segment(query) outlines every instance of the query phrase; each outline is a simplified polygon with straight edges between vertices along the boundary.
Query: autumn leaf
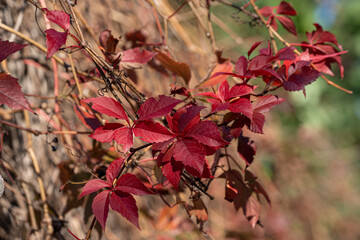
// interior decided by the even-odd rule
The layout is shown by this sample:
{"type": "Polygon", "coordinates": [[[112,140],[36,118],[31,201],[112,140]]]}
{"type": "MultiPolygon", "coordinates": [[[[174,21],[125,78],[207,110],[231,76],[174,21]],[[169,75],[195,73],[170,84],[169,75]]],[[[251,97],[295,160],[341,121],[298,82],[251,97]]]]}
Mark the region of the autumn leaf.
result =
{"type": "Polygon", "coordinates": [[[67,31],[63,32],[59,32],[53,29],[49,29],[45,31],[46,35],[47,54],[47,59],[48,59],[54,54],[65,44],[66,44],[67,36],[68,35],[67,31]]]}
{"type": "Polygon", "coordinates": [[[159,61],[160,61],[163,66],[168,70],[177,75],[183,78],[186,84],[188,84],[191,78],[191,72],[190,68],[187,64],[183,62],[179,62],[170,57],[166,54],[165,53],[158,50],[158,53],[155,58],[159,61]]]}
{"type": "Polygon", "coordinates": [[[4,73],[0,73],[0,104],[5,104],[9,106],[10,108],[15,109],[25,109],[33,113],[34,113],[32,109],[30,107],[24,96],[24,94],[22,93],[20,85],[18,83],[18,79],[15,78],[3,72],[4,73]]]}
{"type": "Polygon", "coordinates": [[[5,59],[11,54],[16,52],[20,50],[29,44],[19,44],[14,42],[4,41],[0,39],[0,62],[1,62],[5,59]]]}

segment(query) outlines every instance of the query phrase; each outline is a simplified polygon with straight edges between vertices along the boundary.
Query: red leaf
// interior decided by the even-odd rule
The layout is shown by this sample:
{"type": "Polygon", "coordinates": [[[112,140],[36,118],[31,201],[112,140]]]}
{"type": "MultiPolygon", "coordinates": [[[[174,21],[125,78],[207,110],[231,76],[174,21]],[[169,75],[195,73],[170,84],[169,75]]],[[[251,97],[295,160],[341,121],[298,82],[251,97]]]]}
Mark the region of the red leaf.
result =
{"type": "Polygon", "coordinates": [[[283,86],[285,90],[290,91],[296,91],[303,90],[305,89],[305,85],[307,85],[311,83],[317,79],[321,74],[316,70],[311,68],[310,63],[311,62],[302,61],[298,61],[295,66],[291,65],[288,70],[288,74],[289,74],[288,78],[283,82],[283,86]]]}
{"type": "Polygon", "coordinates": [[[100,127],[95,130],[95,132],[88,136],[98,141],[103,142],[112,142],[110,141],[114,140],[114,136],[115,130],[120,128],[124,126],[123,124],[117,123],[106,123],[105,125],[100,127]]]}
{"type": "Polygon", "coordinates": [[[203,150],[200,144],[194,140],[190,139],[181,139],[176,142],[174,148],[173,156],[175,160],[184,164],[185,165],[190,167],[194,169],[201,175],[203,171],[205,162],[205,158],[204,155],[203,150]]]}
{"type": "Polygon", "coordinates": [[[110,205],[112,209],[118,212],[130,222],[134,224],[136,227],[140,229],[138,219],[138,209],[136,205],[136,202],[132,195],[122,192],[116,191],[111,194],[110,201],[110,205]]]}
{"type": "Polygon", "coordinates": [[[0,39],[0,62],[1,62],[5,59],[11,54],[16,52],[20,50],[29,44],[19,44],[14,42],[4,41],[0,39]]]}
{"type": "Polygon", "coordinates": [[[191,78],[191,72],[190,68],[187,63],[175,61],[174,59],[170,57],[166,54],[158,50],[158,54],[156,57],[157,60],[161,62],[161,63],[166,69],[170,71],[176,75],[181,76],[184,80],[186,84],[188,84],[191,78]]]}
{"type": "Polygon", "coordinates": [[[267,96],[262,96],[257,98],[255,102],[253,104],[254,112],[261,113],[265,113],[269,111],[272,108],[281,103],[285,101],[285,99],[278,97],[274,95],[265,95],[267,96]]]}
{"type": "Polygon", "coordinates": [[[109,97],[99,97],[97,98],[90,98],[82,100],[83,102],[88,103],[92,102],[92,108],[97,111],[104,114],[109,115],[107,116],[113,117],[124,120],[129,121],[128,117],[123,107],[120,103],[113,99],[109,97]]]}
{"type": "Polygon", "coordinates": [[[250,49],[247,54],[248,54],[248,56],[249,58],[251,54],[262,42],[263,41],[259,42],[255,42],[250,49]]]}
{"type": "Polygon", "coordinates": [[[256,133],[263,133],[262,129],[265,121],[265,116],[262,114],[267,112],[272,108],[286,100],[273,95],[265,95],[267,96],[258,97],[256,101],[253,104],[254,111],[252,117],[250,126],[250,130],[256,133]]]}
{"type": "Polygon", "coordinates": [[[84,196],[88,195],[103,188],[107,188],[107,187],[111,188],[111,184],[103,180],[98,179],[95,179],[91,180],[87,183],[86,183],[82,189],[82,191],[78,198],[80,199],[81,198],[84,196]]]}
{"type": "Polygon", "coordinates": [[[232,73],[233,68],[233,64],[229,61],[231,60],[228,60],[223,63],[222,64],[218,63],[213,70],[210,75],[211,77],[207,80],[199,85],[199,87],[208,87],[214,85],[215,85],[226,80],[227,76],[222,74],[216,75],[216,73],[232,73]]]}
{"type": "Polygon", "coordinates": [[[169,162],[168,162],[163,165],[161,169],[163,173],[163,174],[171,184],[178,192],[179,189],[179,182],[181,178],[181,173],[184,167],[183,164],[180,163],[173,160],[169,162]]]}
{"type": "Polygon", "coordinates": [[[146,50],[141,50],[138,46],[137,48],[125,50],[123,53],[124,53],[123,57],[121,58],[121,62],[127,62],[136,63],[145,64],[153,58],[158,53],[154,53],[146,50]]]}
{"type": "Polygon", "coordinates": [[[68,33],[67,31],[63,32],[59,32],[53,29],[49,29],[45,31],[46,35],[47,54],[47,59],[48,59],[60,49],[66,42],[68,33]]]}
{"type": "Polygon", "coordinates": [[[153,118],[158,118],[164,116],[170,112],[177,104],[181,102],[181,100],[180,100],[162,95],[160,95],[158,100],[152,97],[148,99],[141,105],[139,109],[138,114],[140,116],[139,121],[141,120],[145,120],[153,118]]]}
{"type": "Polygon", "coordinates": [[[255,142],[249,138],[248,137],[240,136],[239,135],[238,141],[238,145],[237,150],[241,158],[245,161],[247,165],[249,165],[253,162],[255,154],[256,154],[256,149],[255,142]]]}
{"type": "MultiPolygon", "coordinates": [[[[109,190],[105,190],[107,191],[104,191],[95,196],[95,197],[92,204],[92,209],[95,216],[98,222],[99,222],[103,229],[105,229],[106,220],[107,220],[109,209],[109,198],[111,191],[109,190]]],[[[114,195],[116,194],[111,194],[111,198],[114,195]]]]}
{"type": "Polygon", "coordinates": [[[263,129],[262,131],[265,121],[265,117],[264,115],[260,113],[255,113],[254,111],[253,116],[250,124],[250,128],[249,128],[252,132],[257,133],[263,134],[263,129]]]}
{"type": "Polygon", "coordinates": [[[25,109],[33,113],[35,113],[31,109],[22,92],[21,93],[21,88],[19,84],[18,83],[18,79],[15,78],[5,73],[0,73],[0,105],[5,104],[9,106],[10,108],[15,109],[25,109]]]}
{"type": "Polygon", "coordinates": [[[42,9],[45,13],[47,18],[52,22],[58,25],[65,30],[69,30],[70,24],[70,16],[66,13],[62,11],[56,10],[49,10],[45,8],[42,8],[42,9]]]}
{"type": "Polygon", "coordinates": [[[142,121],[136,124],[135,128],[133,129],[135,136],[142,138],[142,140],[148,142],[152,143],[157,142],[163,142],[175,137],[170,131],[159,123],[154,122],[149,120],[147,121],[142,121]]]}
{"type": "Polygon", "coordinates": [[[241,113],[245,115],[246,116],[251,119],[252,118],[253,110],[252,106],[251,101],[245,98],[240,98],[240,99],[234,102],[231,102],[230,107],[229,105],[229,110],[232,112],[237,113],[241,113]]]}
{"type": "Polygon", "coordinates": [[[296,10],[288,3],[284,1],[282,1],[279,5],[276,12],[277,14],[281,14],[286,15],[293,16],[297,14],[296,10]]]}
{"type": "Polygon", "coordinates": [[[284,28],[294,35],[297,36],[297,31],[294,23],[290,18],[283,16],[276,16],[277,20],[282,24],[284,28]]]}
{"type": "Polygon", "coordinates": [[[200,117],[199,114],[201,110],[205,108],[206,107],[198,106],[193,106],[186,108],[186,113],[182,114],[178,120],[178,130],[180,133],[192,128],[192,127],[200,121],[200,117]]]}
{"type": "Polygon", "coordinates": [[[119,191],[125,192],[141,196],[143,195],[152,194],[152,192],[143,184],[141,180],[137,178],[134,174],[128,173],[124,174],[123,174],[116,183],[116,185],[115,189],[119,191]]]}
{"type": "Polygon", "coordinates": [[[269,6],[266,6],[264,7],[259,10],[262,16],[263,15],[264,17],[268,17],[273,15],[273,8],[269,6]]]}
{"type": "Polygon", "coordinates": [[[114,131],[114,138],[117,143],[122,145],[122,146],[124,153],[127,153],[129,150],[133,145],[133,129],[125,126],[121,128],[114,131]]]}
{"type": "Polygon", "coordinates": [[[209,121],[201,121],[192,128],[191,128],[187,134],[188,137],[191,137],[195,139],[199,142],[208,146],[215,147],[219,147],[229,144],[221,138],[220,133],[217,127],[213,122],[209,121]]]}
{"type": "Polygon", "coordinates": [[[119,172],[119,171],[125,160],[125,159],[120,157],[120,158],[113,160],[110,164],[106,171],[106,178],[108,183],[112,185],[119,172]]]}

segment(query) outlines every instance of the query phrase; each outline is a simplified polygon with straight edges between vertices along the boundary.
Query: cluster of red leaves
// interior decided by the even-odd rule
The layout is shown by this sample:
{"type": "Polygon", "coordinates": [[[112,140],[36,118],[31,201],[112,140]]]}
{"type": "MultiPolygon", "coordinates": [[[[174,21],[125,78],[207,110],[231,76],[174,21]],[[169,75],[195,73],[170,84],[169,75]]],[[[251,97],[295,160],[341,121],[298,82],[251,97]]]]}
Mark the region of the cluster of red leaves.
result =
{"type": "Polygon", "coordinates": [[[271,26],[275,30],[277,30],[278,26],[276,21],[275,20],[275,19],[279,21],[285,29],[296,36],[297,34],[296,28],[294,23],[290,18],[285,16],[293,16],[297,14],[296,10],[288,3],[284,1],[282,1],[279,5],[274,7],[266,6],[260,9],[260,13],[265,17],[268,17],[267,24],[271,26]],[[276,10],[275,14],[274,10],[276,10]]]}
{"type": "MultiPolygon", "coordinates": [[[[219,125],[212,121],[201,118],[200,113],[205,107],[199,106],[191,96],[192,90],[185,87],[171,89],[171,94],[186,96],[190,102],[178,109],[179,99],[161,95],[158,99],[149,98],[139,107],[135,121],[130,120],[122,104],[109,97],[90,98],[73,107],[84,124],[95,131],[89,136],[100,142],[115,142],[121,145],[125,155],[133,151],[134,136],[152,145],[152,150],[163,175],[176,190],[180,190],[180,181],[184,173],[200,179],[214,177],[205,156],[213,155],[218,149],[226,147],[234,138],[238,141],[237,151],[248,166],[255,160],[256,148],[254,141],[242,134],[245,126],[254,133],[262,133],[265,120],[264,114],[285,100],[274,95],[265,95],[271,90],[281,87],[288,91],[305,91],[305,86],[312,83],[323,73],[333,75],[330,63],[337,63],[343,76],[343,68],[340,55],[346,53],[338,43],[334,35],[322,29],[320,25],[315,24],[316,30],[307,34],[308,41],[298,44],[304,51],[299,57],[295,53],[295,47],[286,47],[274,53],[269,42],[267,48],[260,49],[258,55],[249,58],[261,42],[255,42],[248,52],[247,57],[241,56],[234,65],[229,59],[222,58],[220,54],[211,78],[200,84],[200,87],[208,87],[221,83],[216,92],[203,92],[194,95],[198,97],[204,97],[211,105],[210,115],[226,111],[222,121],[219,125]],[[98,112],[117,119],[122,122],[108,122],[101,126],[98,120],[91,114],[80,109],[89,109],[86,103],[91,104],[91,108],[98,112]],[[256,94],[257,86],[249,84],[250,80],[261,77],[266,84],[264,91],[256,94]],[[231,87],[226,79],[228,75],[234,77],[240,82],[231,87]]],[[[96,195],[92,207],[95,217],[105,229],[109,206],[139,228],[137,207],[132,194],[139,195],[152,194],[134,174],[128,173],[121,175],[125,160],[121,158],[111,163],[106,172],[106,181],[94,178],[84,186],[80,197],[105,189],[96,195]]],[[[126,36],[132,43],[133,48],[122,51],[117,50],[118,41],[109,30],[104,30],[99,37],[100,49],[109,63],[116,67],[121,64],[133,69],[139,64],[145,64],[155,57],[163,68],[182,78],[187,86],[191,78],[190,67],[185,63],[174,60],[169,54],[158,49],[148,51],[139,47],[138,41],[143,42],[147,39],[137,31],[126,36]]],[[[218,177],[226,179],[225,198],[234,204],[237,211],[241,208],[253,227],[258,223],[261,208],[258,199],[260,194],[270,203],[269,197],[251,172],[245,169],[243,173],[230,169],[218,177]]],[[[68,35],[74,36],[69,32],[70,16],[62,11],[42,9],[49,20],[62,28],[64,32],[48,29],[47,33],[48,59],[65,44],[68,35]]],[[[266,6],[259,11],[267,20],[268,25],[277,31],[279,21],[282,26],[293,35],[297,35],[295,24],[289,17],[298,14],[289,3],[282,1],[278,6],[272,7],[266,6]]],[[[206,208],[200,198],[193,207],[185,206],[190,215],[194,213],[202,224],[207,218],[206,208]]],[[[5,54],[3,59],[9,54],[23,48],[18,46],[11,46],[11,52],[5,54]]],[[[13,107],[20,107],[6,101],[4,97],[0,97],[0,103],[5,103],[13,107]]],[[[1,73],[0,79],[2,82],[5,74],[1,73]]],[[[24,102],[20,108],[27,108],[24,102]]],[[[10,76],[6,75],[6,80],[11,80],[10,76]]],[[[17,90],[17,96],[22,92],[17,90]]]]}
{"type": "Polygon", "coordinates": [[[79,198],[90,194],[104,188],[104,190],[97,194],[92,203],[92,209],[95,216],[98,221],[104,230],[109,210],[109,205],[114,210],[118,212],[130,222],[140,229],[138,219],[138,210],[135,199],[131,194],[139,195],[140,196],[148,194],[152,194],[138,178],[134,175],[130,173],[123,174],[120,178],[116,179],[124,162],[124,158],[120,158],[113,161],[106,170],[106,181],[99,179],[90,180],[83,188],[79,198]]]}
{"type": "Polygon", "coordinates": [[[147,99],[141,106],[138,112],[139,119],[130,125],[130,121],[121,104],[113,99],[108,97],[93,98],[81,100],[86,103],[92,103],[92,108],[99,112],[118,119],[127,121],[127,125],[119,123],[106,123],[105,125],[98,128],[89,136],[100,142],[110,142],[114,140],[123,147],[123,152],[126,154],[133,145],[133,135],[141,138],[145,141],[151,143],[164,142],[174,137],[169,130],[159,123],[154,121],[154,118],[158,118],[167,114],[181,101],[167,96],[160,96],[158,100],[151,98],[147,99]]]}

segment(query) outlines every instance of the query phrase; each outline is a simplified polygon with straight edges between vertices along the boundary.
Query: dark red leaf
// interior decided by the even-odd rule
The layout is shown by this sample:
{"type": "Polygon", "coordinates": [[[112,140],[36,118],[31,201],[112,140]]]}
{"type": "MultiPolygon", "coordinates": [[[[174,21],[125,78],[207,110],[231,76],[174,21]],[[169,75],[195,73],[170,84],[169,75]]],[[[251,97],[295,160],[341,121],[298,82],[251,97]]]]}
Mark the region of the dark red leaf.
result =
{"type": "Polygon", "coordinates": [[[49,29],[45,31],[46,35],[47,54],[47,59],[48,59],[60,49],[66,42],[68,33],[67,31],[63,32],[59,32],[53,29],[49,29]]]}
{"type": "Polygon", "coordinates": [[[194,125],[200,121],[200,117],[199,114],[201,110],[205,108],[206,107],[198,106],[192,106],[187,108],[186,109],[186,113],[182,114],[179,119],[178,122],[178,131],[180,132],[184,132],[189,129],[193,127],[194,125]]]}
{"type": "MultiPolygon", "coordinates": [[[[99,222],[103,229],[105,229],[105,226],[108,215],[109,209],[109,197],[111,192],[110,190],[106,190],[95,196],[95,197],[92,204],[92,209],[95,216],[98,222],[99,222]]],[[[111,198],[114,195],[116,194],[111,194],[111,198]]]]}
{"type": "Polygon", "coordinates": [[[99,40],[100,45],[103,49],[104,53],[113,54],[116,52],[116,47],[119,41],[119,40],[113,37],[110,30],[105,30],[100,33],[99,40]]]}
{"type": "Polygon", "coordinates": [[[111,194],[110,201],[110,205],[112,209],[118,212],[125,218],[130,222],[140,229],[139,225],[138,216],[138,209],[136,205],[136,202],[133,196],[127,193],[123,192],[116,191],[111,194]]]}
{"type": "Polygon", "coordinates": [[[124,120],[129,121],[128,117],[123,107],[120,103],[113,99],[109,97],[99,97],[97,98],[90,98],[82,100],[83,102],[88,103],[92,103],[91,107],[95,110],[99,112],[107,115],[111,117],[113,117],[124,120]]]}
{"type": "Polygon", "coordinates": [[[145,186],[140,179],[138,179],[135,175],[130,173],[126,173],[121,176],[116,183],[116,185],[115,189],[119,191],[125,192],[141,196],[143,195],[152,194],[152,192],[147,188],[145,186]]]}
{"type": "Polygon", "coordinates": [[[296,56],[295,51],[294,53],[295,48],[293,47],[286,47],[281,49],[280,49],[276,55],[276,57],[280,60],[295,60],[296,56]]]}
{"type": "Polygon", "coordinates": [[[108,183],[112,185],[119,172],[119,171],[125,160],[125,159],[120,157],[120,158],[113,160],[110,164],[106,171],[106,178],[108,183]]]}
{"type": "Polygon", "coordinates": [[[62,11],[56,10],[49,10],[45,8],[42,8],[42,9],[45,13],[48,20],[56,24],[65,30],[69,30],[70,24],[70,16],[66,13],[62,11]]]}
{"type": "Polygon", "coordinates": [[[180,100],[162,95],[160,95],[158,100],[152,97],[148,99],[141,105],[139,109],[138,114],[140,116],[139,121],[144,120],[155,118],[158,118],[164,116],[170,112],[177,104],[181,102],[181,100],[180,100]]]}
{"type": "Polygon", "coordinates": [[[82,197],[90,194],[103,188],[107,188],[107,187],[111,188],[112,187],[111,184],[103,180],[98,179],[95,179],[91,180],[87,183],[86,183],[82,189],[82,191],[80,195],[79,194],[79,198],[83,198],[82,197]]]}
{"type": "Polygon", "coordinates": [[[297,36],[297,31],[294,23],[290,18],[283,16],[278,16],[280,15],[276,16],[276,19],[282,24],[284,28],[294,35],[297,36]]]}
{"type": "Polygon", "coordinates": [[[31,109],[22,92],[21,89],[20,85],[18,83],[18,79],[15,78],[5,73],[0,73],[0,105],[5,104],[9,106],[10,108],[15,109],[25,109],[33,113],[35,113],[31,109]]]}
{"type": "Polygon", "coordinates": [[[247,165],[249,165],[253,162],[255,154],[256,154],[256,149],[255,142],[249,138],[244,136],[240,135],[238,139],[238,145],[237,150],[241,158],[245,161],[247,165]]]}
{"type": "Polygon", "coordinates": [[[139,137],[144,141],[152,143],[157,142],[163,142],[175,137],[175,135],[173,134],[166,128],[159,123],[147,120],[148,121],[142,121],[136,124],[135,128],[133,129],[135,136],[139,137]]]}
{"type": "Polygon", "coordinates": [[[184,167],[182,163],[178,162],[172,160],[172,161],[165,163],[161,168],[163,174],[171,184],[178,192],[179,189],[179,182],[181,178],[181,173],[184,167]]]}
{"type": "Polygon", "coordinates": [[[174,148],[173,156],[175,160],[182,163],[187,166],[191,167],[194,169],[201,175],[203,171],[205,162],[205,159],[202,147],[201,146],[197,141],[190,139],[181,139],[176,142],[174,148]]]}
{"type": "Polygon", "coordinates": [[[29,44],[19,44],[14,42],[4,41],[0,39],[0,62],[1,62],[5,59],[11,54],[16,52],[20,50],[29,44]]]}
{"type": "MultiPolygon", "coordinates": [[[[239,75],[243,75],[243,76],[247,74],[248,62],[248,60],[243,56],[241,56],[237,61],[235,65],[235,70],[239,75]]],[[[260,41],[259,45],[261,43],[260,41]]]]}
{"type": "Polygon", "coordinates": [[[303,90],[305,89],[305,85],[307,85],[311,83],[317,79],[321,74],[316,70],[311,68],[310,63],[308,62],[300,61],[298,62],[297,62],[295,66],[290,66],[288,72],[289,75],[286,81],[283,82],[283,86],[285,90],[290,91],[296,91],[303,90]]]}
{"type": "Polygon", "coordinates": [[[277,14],[281,14],[286,15],[293,16],[297,14],[296,10],[288,3],[284,1],[282,1],[279,5],[276,12],[277,14]]]}
{"type": "Polygon", "coordinates": [[[209,121],[201,121],[193,127],[187,132],[187,136],[195,139],[199,142],[205,145],[207,145],[213,147],[219,147],[229,144],[221,138],[220,133],[217,127],[213,122],[209,121]]]}
{"type": "Polygon", "coordinates": [[[137,48],[125,50],[123,53],[124,53],[123,57],[121,58],[121,62],[125,62],[136,63],[145,64],[153,58],[158,53],[154,53],[146,50],[142,50],[138,47],[135,47],[137,48]]]}
{"type": "Polygon", "coordinates": [[[249,58],[251,54],[262,42],[263,41],[259,42],[255,42],[250,49],[247,54],[248,54],[248,56],[249,58]]]}

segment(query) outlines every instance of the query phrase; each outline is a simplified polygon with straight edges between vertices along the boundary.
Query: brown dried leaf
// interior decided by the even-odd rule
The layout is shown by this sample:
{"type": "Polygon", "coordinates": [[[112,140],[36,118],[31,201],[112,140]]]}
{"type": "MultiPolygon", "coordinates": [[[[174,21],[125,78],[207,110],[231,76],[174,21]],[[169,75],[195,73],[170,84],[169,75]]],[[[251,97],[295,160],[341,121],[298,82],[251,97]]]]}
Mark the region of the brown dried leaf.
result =
{"type": "Polygon", "coordinates": [[[183,62],[179,62],[175,60],[159,50],[154,50],[158,52],[158,55],[155,56],[156,59],[161,62],[161,63],[166,69],[179,76],[183,78],[187,86],[191,78],[191,72],[190,68],[187,64],[183,62]]]}

